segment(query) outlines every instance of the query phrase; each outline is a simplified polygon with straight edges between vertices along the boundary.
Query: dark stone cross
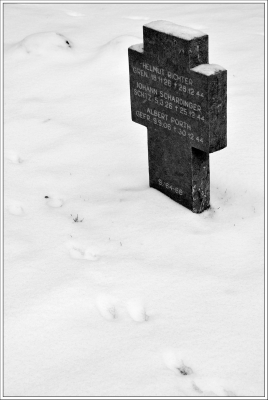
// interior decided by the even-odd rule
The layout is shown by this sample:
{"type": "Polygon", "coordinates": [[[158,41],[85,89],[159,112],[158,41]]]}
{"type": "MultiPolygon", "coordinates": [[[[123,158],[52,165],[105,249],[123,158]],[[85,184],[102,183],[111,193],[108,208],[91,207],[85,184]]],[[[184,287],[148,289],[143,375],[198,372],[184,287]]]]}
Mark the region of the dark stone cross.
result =
{"type": "Polygon", "coordinates": [[[149,178],[151,187],[161,191],[172,199],[196,213],[201,213],[210,206],[210,187],[209,154],[222,149],[227,146],[227,138],[226,134],[227,120],[226,110],[227,104],[227,71],[218,65],[208,63],[208,35],[196,30],[181,26],[165,21],[157,21],[144,25],[143,30],[144,43],[129,47],[129,61],[132,120],[147,127],[148,137],[149,178]]]}

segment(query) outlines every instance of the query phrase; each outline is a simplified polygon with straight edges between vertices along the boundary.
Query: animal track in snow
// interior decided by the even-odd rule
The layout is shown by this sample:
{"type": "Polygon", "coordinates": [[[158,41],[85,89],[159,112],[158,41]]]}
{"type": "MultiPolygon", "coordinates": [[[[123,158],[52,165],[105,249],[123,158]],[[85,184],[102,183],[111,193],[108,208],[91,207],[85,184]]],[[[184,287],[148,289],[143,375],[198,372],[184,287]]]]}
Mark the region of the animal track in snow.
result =
{"type": "Polygon", "coordinates": [[[104,318],[108,320],[112,320],[116,318],[117,317],[117,313],[116,308],[117,299],[107,294],[101,294],[97,297],[96,301],[96,305],[100,313],[104,318]]]}
{"type": "Polygon", "coordinates": [[[148,320],[150,318],[149,317],[146,312],[145,306],[142,300],[138,298],[134,298],[136,299],[132,299],[127,302],[126,307],[129,314],[132,319],[137,322],[143,322],[148,320]]]}
{"type": "Polygon", "coordinates": [[[8,204],[7,208],[10,214],[14,215],[19,216],[24,214],[24,211],[21,203],[17,201],[12,201],[8,204]]]}
{"type": "Polygon", "coordinates": [[[47,199],[46,204],[51,207],[56,208],[62,207],[64,203],[64,199],[63,198],[56,195],[46,195],[48,196],[43,196],[47,199]]]}
{"type": "Polygon", "coordinates": [[[85,252],[84,253],[84,259],[88,260],[93,261],[97,260],[99,258],[98,255],[97,251],[93,248],[86,248],[85,252]]]}
{"type": "Polygon", "coordinates": [[[27,36],[21,41],[12,47],[12,51],[18,54],[22,54],[38,56],[48,56],[52,54],[58,53],[63,54],[63,52],[69,52],[72,46],[69,39],[66,38],[63,34],[55,32],[39,32],[27,36]]]}
{"type": "Polygon", "coordinates": [[[19,164],[23,163],[24,160],[15,152],[9,152],[6,154],[6,158],[10,161],[15,164],[19,164]]]}
{"type": "Polygon", "coordinates": [[[195,392],[199,393],[199,396],[215,396],[213,397],[221,396],[225,396],[229,397],[232,396],[236,396],[236,394],[232,391],[228,389],[225,389],[225,383],[223,380],[211,377],[211,378],[204,377],[200,377],[195,379],[192,383],[192,388],[193,388],[195,392]]]}
{"type": "Polygon", "coordinates": [[[167,367],[175,372],[179,372],[180,374],[184,376],[193,374],[193,369],[188,366],[184,362],[184,356],[178,352],[170,349],[170,350],[165,351],[163,354],[163,360],[167,367]]]}
{"type": "Polygon", "coordinates": [[[86,247],[76,242],[69,242],[67,245],[68,249],[69,247],[69,252],[70,256],[74,259],[86,259],[84,260],[94,261],[98,260],[99,256],[97,249],[92,246],[93,247],[86,247]]]}
{"type": "Polygon", "coordinates": [[[171,370],[179,374],[180,380],[180,385],[184,386],[184,390],[186,391],[189,396],[215,396],[213,397],[222,396],[237,396],[234,392],[228,389],[225,389],[226,385],[225,381],[221,379],[210,377],[205,377],[199,376],[196,370],[191,368],[192,366],[190,360],[187,359],[185,354],[172,349],[169,349],[163,353],[163,359],[166,366],[171,370]]]}

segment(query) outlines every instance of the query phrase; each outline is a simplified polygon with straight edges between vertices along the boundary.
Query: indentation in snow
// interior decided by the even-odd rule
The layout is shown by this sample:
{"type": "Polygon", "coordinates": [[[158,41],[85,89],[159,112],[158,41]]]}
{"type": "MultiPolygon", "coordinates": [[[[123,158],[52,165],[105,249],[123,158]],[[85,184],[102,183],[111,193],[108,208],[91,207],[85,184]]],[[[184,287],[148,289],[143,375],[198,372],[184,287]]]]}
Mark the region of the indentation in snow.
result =
{"type": "Polygon", "coordinates": [[[197,377],[192,384],[193,389],[201,395],[204,396],[236,396],[236,394],[232,391],[228,389],[225,389],[226,383],[225,381],[219,378],[207,377],[197,377]]]}
{"type": "Polygon", "coordinates": [[[99,294],[96,300],[96,305],[100,313],[104,318],[108,320],[112,320],[116,318],[117,316],[116,305],[118,301],[116,298],[110,295],[106,294],[99,294]]]}
{"type": "Polygon", "coordinates": [[[15,164],[19,164],[23,163],[24,160],[18,155],[19,154],[13,151],[9,151],[11,152],[7,152],[7,154],[5,156],[8,160],[15,164]]]}
{"type": "Polygon", "coordinates": [[[149,317],[146,312],[145,306],[143,300],[139,298],[133,298],[135,299],[131,299],[127,302],[126,307],[129,314],[132,319],[137,322],[143,322],[148,320],[150,318],[149,317]]]}
{"type": "Polygon", "coordinates": [[[98,258],[98,253],[96,249],[92,248],[86,248],[84,254],[84,259],[88,260],[93,261],[97,260],[99,257],[98,258]]]}
{"type": "Polygon", "coordinates": [[[24,211],[21,203],[17,201],[10,201],[7,206],[7,208],[10,214],[19,216],[24,214],[24,211]]]}
{"type": "Polygon", "coordinates": [[[97,249],[93,246],[87,247],[79,243],[74,241],[71,241],[67,243],[67,248],[69,249],[69,253],[72,258],[77,259],[83,259],[91,261],[97,261],[99,257],[99,253],[97,249]]]}
{"type": "Polygon", "coordinates": [[[163,360],[165,364],[167,367],[175,372],[179,372],[180,374],[184,376],[191,375],[193,372],[192,368],[188,365],[188,359],[185,363],[185,358],[184,354],[172,349],[169,349],[164,352],[163,353],[163,360]]]}
{"type": "Polygon", "coordinates": [[[49,195],[46,204],[51,207],[56,208],[62,207],[64,203],[64,199],[63,198],[56,195],[49,195]]]}
{"type": "Polygon", "coordinates": [[[25,37],[22,41],[13,46],[12,50],[17,53],[39,56],[45,56],[56,53],[61,52],[59,53],[69,52],[72,46],[70,40],[61,33],[53,32],[39,32],[41,33],[36,33],[25,37]]]}

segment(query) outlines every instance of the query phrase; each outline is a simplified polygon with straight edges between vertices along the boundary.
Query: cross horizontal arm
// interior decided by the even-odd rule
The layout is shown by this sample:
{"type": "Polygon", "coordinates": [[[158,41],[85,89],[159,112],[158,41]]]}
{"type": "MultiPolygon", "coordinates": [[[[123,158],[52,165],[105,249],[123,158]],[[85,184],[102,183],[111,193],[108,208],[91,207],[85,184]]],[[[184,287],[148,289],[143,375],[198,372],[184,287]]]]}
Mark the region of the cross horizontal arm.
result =
{"type": "Polygon", "coordinates": [[[132,119],[133,121],[142,125],[147,126],[148,122],[146,118],[142,118],[138,116],[137,111],[139,111],[136,106],[137,98],[134,93],[132,80],[134,76],[133,74],[138,74],[136,75],[142,77],[147,73],[139,66],[141,66],[143,61],[144,61],[144,53],[143,44],[137,44],[132,46],[128,48],[129,62],[130,82],[131,92],[130,90],[131,102],[131,109],[132,119]]]}
{"type": "MultiPolygon", "coordinates": [[[[187,126],[186,123],[182,124],[181,119],[185,119],[192,128],[191,133],[194,129],[198,122],[198,136],[202,140],[192,142],[191,145],[201,150],[211,153],[222,149],[227,146],[227,71],[220,66],[212,64],[202,64],[193,68],[189,72],[190,79],[185,78],[185,84],[193,82],[192,87],[188,90],[193,91],[193,85],[199,89],[195,91],[201,95],[197,98],[190,97],[190,105],[194,110],[187,109],[188,115],[181,115],[177,112],[176,118],[165,117],[167,112],[172,112],[158,105],[162,103],[152,96],[157,93],[158,82],[152,82],[150,77],[152,68],[145,62],[149,60],[144,52],[143,44],[139,44],[129,47],[129,62],[130,74],[131,98],[132,120],[147,127],[152,121],[152,117],[163,119],[163,124],[166,118],[170,122],[174,121],[182,127],[187,126]],[[200,124],[198,120],[194,120],[194,113],[202,119],[200,124]],[[142,97],[137,97],[137,88],[138,92],[142,97]],[[154,98],[158,103],[151,101],[154,98]],[[141,82],[138,87],[137,81],[141,82]],[[198,115],[199,109],[202,114],[198,115]],[[151,118],[148,113],[151,111],[151,118]]],[[[161,92],[166,100],[172,100],[176,101],[181,105],[188,104],[188,98],[183,99],[184,93],[180,94],[177,90],[177,81],[174,84],[174,90],[172,94],[168,93],[169,87],[167,87],[161,92]]],[[[165,74],[165,68],[153,67],[158,75],[165,74]]],[[[178,110],[176,104],[173,105],[178,110]]],[[[185,111],[180,108],[180,112],[185,111]]]]}
{"type": "Polygon", "coordinates": [[[194,67],[200,64],[208,63],[208,35],[200,31],[178,25],[165,21],[160,20],[144,25],[143,28],[144,52],[146,56],[153,58],[160,66],[165,65],[168,63],[176,68],[179,63],[181,70],[185,72],[194,67]]]}
{"type": "Polygon", "coordinates": [[[206,95],[204,99],[201,99],[201,107],[206,110],[206,115],[205,117],[207,122],[205,128],[209,137],[209,153],[215,152],[224,148],[227,146],[227,72],[222,66],[211,64],[202,64],[191,69],[191,75],[198,86],[206,95]]]}

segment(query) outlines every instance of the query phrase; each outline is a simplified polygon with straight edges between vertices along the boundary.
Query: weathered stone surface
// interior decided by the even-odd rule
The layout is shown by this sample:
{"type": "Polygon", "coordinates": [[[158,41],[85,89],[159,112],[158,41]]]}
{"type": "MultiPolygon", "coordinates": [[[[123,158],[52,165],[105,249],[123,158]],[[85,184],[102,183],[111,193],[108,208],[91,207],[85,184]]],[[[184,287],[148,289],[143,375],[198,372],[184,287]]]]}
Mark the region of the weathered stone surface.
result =
{"type": "Polygon", "coordinates": [[[149,170],[150,186],[162,192],[174,200],[196,213],[200,213],[209,207],[210,195],[209,153],[223,149],[227,144],[226,130],[227,122],[226,110],[227,102],[227,71],[218,65],[208,64],[208,35],[201,32],[164,21],[157,21],[143,26],[144,44],[133,45],[129,49],[130,84],[132,120],[147,127],[148,135],[149,170]]]}

